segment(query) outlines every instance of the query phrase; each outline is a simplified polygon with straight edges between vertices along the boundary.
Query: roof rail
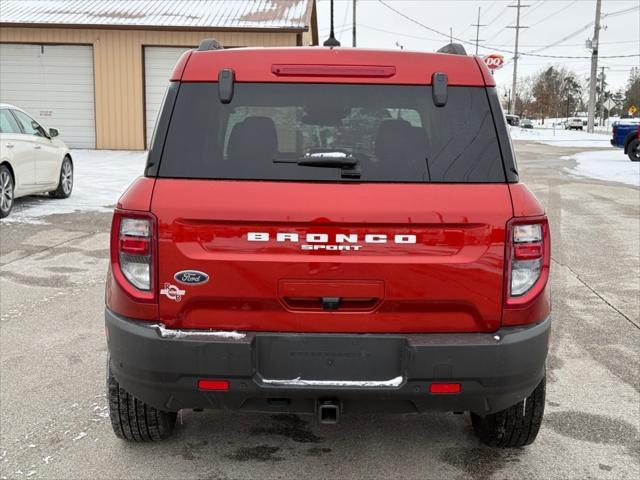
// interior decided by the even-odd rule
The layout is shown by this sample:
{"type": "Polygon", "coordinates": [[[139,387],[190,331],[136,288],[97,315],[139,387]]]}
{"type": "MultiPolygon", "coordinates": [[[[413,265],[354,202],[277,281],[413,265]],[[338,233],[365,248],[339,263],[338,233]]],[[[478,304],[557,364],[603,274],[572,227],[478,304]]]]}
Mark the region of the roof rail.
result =
{"type": "Polygon", "coordinates": [[[437,50],[438,54],[439,53],[462,55],[466,56],[468,54],[462,44],[456,43],[450,43],[437,50]]]}
{"type": "Polygon", "coordinates": [[[202,40],[201,41],[197,50],[200,51],[207,51],[214,50],[223,49],[223,47],[216,39],[210,38],[206,38],[202,40]]]}

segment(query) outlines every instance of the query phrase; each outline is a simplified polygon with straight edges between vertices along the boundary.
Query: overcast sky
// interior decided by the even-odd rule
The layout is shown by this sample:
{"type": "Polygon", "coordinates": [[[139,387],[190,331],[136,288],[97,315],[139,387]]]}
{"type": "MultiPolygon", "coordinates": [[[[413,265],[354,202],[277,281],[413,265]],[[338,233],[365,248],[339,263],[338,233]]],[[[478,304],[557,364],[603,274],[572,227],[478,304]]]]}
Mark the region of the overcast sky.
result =
{"type": "MultiPolygon", "coordinates": [[[[448,38],[429,30],[418,23],[447,34],[452,27],[453,36],[469,41],[475,41],[476,29],[470,25],[477,23],[478,7],[481,7],[481,17],[480,42],[490,48],[479,48],[479,54],[502,53],[505,57],[505,66],[494,75],[499,86],[510,86],[513,72],[512,54],[499,52],[495,49],[513,50],[516,30],[505,27],[515,25],[516,9],[508,6],[517,4],[516,0],[357,0],[357,47],[397,49],[396,42],[407,50],[434,51],[448,42],[448,38]],[[384,6],[383,2],[394,8],[399,14],[384,6]],[[405,18],[401,14],[405,15],[417,23],[405,18]]],[[[521,10],[521,25],[530,27],[520,30],[520,51],[546,55],[587,57],[591,54],[585,47],[585,41],[593,36],[596,0],[521,0],[522,5],[530,6],[521,10]]],[[[600,56],[640,54],[640,0],[602,0],[603,28],[600,32],[600,56]],[[624,13],[616,13],[624,10],[632,10],[624,13]]],[[[565,65],[581,77],[589,76],[590,62],[589,58],[557,59],[522,55],[518,63],[518,78],[529,75],[551,64],[565,65]]],[[[601,58],[597,67],[605,66],[607,82],[616,89],[626,84],[631,67],[640,65],[640,56],[626,58],[601,58]]],[[[335,0],[335,24],[336,36],[343,46],[351,46],[352,0],[335,0]]],[[[330,0],[317,0],[319,37],[321,45],[328,35],[330,0]]],[[[468,52],[475,53],[475,46],[464,45],[468,52]]]]}

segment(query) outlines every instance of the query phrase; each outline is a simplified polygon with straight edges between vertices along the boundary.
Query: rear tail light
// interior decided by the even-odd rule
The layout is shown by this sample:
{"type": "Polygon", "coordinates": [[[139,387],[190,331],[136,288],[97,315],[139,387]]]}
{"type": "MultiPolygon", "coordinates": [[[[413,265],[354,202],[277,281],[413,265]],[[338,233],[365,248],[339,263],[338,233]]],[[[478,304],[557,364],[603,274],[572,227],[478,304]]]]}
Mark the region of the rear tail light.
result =
{"type": "Polygon", "coordinates": [[[545,288],[548,277],[550,258],[550,242],[548,224],[546,217],[537,217],[533,218],[518,218],[511,220],[507,226],[507,258],[506,293],[506,306],[522,306],[533,300],[545,288]]]}
{"type": "Polygon", "coordinates": [[[637,138],[640,139],[640,126],[639,124],[637,131],[637,138]]]}
{"type": "Polygon", "coordinates": [[[113,217],[111,251],[112,267],[115,277],[128,294],[136,299],[145,301],[154,300],[155,250],[156,223],[153,214],[116,210],[113,217]]]}

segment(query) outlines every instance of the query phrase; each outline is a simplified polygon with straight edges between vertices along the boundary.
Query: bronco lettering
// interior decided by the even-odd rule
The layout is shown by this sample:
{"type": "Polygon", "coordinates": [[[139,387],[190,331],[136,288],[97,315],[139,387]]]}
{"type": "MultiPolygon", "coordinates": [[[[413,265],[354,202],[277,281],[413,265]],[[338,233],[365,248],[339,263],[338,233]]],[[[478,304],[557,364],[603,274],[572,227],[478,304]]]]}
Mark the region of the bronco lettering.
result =
{"type": "MultiPolygon", "coordinates": [[[[361,241],[365,243],[374,244],[389,243],[389,236],[385,234],[366,234],[362,240],[355,234],[335,234],[334,243],[357,243],[361,241]]],[[[304,240],[308,243],[317,243],[324,244],[329,243],[329,235],[324,233],[310,233],[303,236],[304,240]]],[[[286,242],[299,243],[301,234],[293,233],[276,233],[275,242],[286,242]]],[[[393,243],[400,244],[415,244],[417,240],[416,235],[412,234],[397,234],[393,236],[393,243]]],[[[254,241],[267,242],[272,238],[268,232],[249,232],[246,237],[250,241],[254,241]]]]}

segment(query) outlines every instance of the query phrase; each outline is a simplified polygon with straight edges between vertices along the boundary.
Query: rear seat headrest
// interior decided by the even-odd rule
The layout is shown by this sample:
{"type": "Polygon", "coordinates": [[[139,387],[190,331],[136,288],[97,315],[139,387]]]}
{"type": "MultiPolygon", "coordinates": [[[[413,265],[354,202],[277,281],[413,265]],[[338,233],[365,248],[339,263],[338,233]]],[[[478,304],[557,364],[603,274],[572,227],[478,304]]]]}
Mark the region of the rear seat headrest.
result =
{"type": "Polygon", "coordinates": [[[233,161],[272,161],[278,152],[278,142],[276,126],[274,122],[271,118],[263,116],[253,116],[247,118],[233,126],[227,146],[227,157],[233,161]]]}

